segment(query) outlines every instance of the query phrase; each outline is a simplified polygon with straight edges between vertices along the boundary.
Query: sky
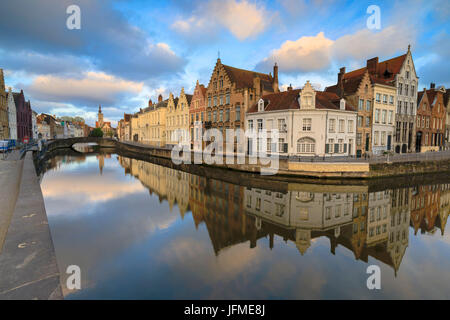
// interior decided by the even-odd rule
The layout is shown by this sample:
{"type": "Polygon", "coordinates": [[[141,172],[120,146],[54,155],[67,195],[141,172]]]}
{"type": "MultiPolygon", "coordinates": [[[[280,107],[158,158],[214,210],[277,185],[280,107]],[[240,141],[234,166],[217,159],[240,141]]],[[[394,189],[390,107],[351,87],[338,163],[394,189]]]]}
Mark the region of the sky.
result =
{"type": "Polygon", "coordinates": [[[95,124],[99,103],[106,119],[115,126],[125,113],[131,113],[147,106],[149,99],[156,100],[160,93],[166,99],[171,91],[177,97],[183,87],[187,93],[192,93],[197,80],[207,86],[212,71],[219,55],[223,64],[266,73],[273,72],[274,61],[279,65],[279,80],[282,90],[288,86],[301,87],[308,80],[321,90],[335,83],[340,66],[349,71],[366,65],[366,60],[377,56],[382,60],[404,54],[410,43],[420,88],[429,87],[431,82],[450,88],[450,0],[372,1],[304,0],[171,0],[164,1],[132,0],[16,0],[2,2],[0,9],[0,68],[4,69],[6,86],[16,91],[23,89],[34,110],[61,116],[82,116],[90,126],[95,124]],[[80,7],[80,29],[68,29],[66,23],[71,14],[66,12],[70,4],[80,7]],[[380,10],[380,29],[369,29],[367,23],[374,12],[367,12],[370,5],[377,5],[380,10]]]}

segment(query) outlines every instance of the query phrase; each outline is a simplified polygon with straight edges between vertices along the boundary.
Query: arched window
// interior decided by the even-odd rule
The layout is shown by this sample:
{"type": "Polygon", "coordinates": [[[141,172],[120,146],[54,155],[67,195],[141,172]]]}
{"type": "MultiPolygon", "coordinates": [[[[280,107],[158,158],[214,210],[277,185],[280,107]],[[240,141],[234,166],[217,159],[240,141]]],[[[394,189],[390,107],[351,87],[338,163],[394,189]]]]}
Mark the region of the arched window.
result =
{"type": "Polygon", "coordinates": [[[297,144],[297,153],[312,153],[312,155],[315,151],[315,140],[311,138],[307,137],[302,138],[298,139],[297,144]]]}

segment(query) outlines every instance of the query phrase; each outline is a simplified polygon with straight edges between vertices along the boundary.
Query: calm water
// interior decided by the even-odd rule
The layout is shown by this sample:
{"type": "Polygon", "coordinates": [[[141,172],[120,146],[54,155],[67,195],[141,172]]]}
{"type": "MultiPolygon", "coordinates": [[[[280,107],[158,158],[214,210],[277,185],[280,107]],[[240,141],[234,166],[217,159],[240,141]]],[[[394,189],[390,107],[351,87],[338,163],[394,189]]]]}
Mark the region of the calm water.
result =
{"type": "Polygon", "coordinates": [[[48,167],[41,184],[60,271],[64,275],[68,265],[79,265],[82,272],[82,289],[75,292],[65,289],[65,275],[61,281],[65,297],[72,299],[214,299],[391,298],[450,299],[450,235],[446,223],[449,212],[449,185],[439,184],[370,192],[366,186],[332,186],[283,183],[284,192],[239,186],[112,154],[88,154],[77,156],[57,156],[47,162],[48,167]],[[368,290],[366,268],[373,264],[381,267],[381,290],[368,290]]]}

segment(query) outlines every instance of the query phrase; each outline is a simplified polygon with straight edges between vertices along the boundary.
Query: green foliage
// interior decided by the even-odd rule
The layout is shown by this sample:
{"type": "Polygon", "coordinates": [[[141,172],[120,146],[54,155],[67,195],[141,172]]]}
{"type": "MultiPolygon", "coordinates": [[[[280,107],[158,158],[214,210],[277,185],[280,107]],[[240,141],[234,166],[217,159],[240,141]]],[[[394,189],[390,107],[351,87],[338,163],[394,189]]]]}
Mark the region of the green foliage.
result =
{"type": "Polygon", "coordinates": [[[95,128],[91,131],[90,136],[93,137],[103,137],[103,130],[102,132],[101,128],[95,128]]]}

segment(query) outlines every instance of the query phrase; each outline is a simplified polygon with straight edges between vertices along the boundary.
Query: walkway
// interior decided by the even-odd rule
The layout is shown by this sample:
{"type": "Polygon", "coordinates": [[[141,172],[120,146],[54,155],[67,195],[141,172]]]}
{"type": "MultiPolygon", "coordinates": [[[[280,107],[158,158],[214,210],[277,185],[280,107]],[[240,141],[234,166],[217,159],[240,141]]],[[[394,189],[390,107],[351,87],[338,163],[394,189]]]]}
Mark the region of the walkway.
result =
{"type": "MultiPolygon", "coordinates": [[[[60,283],[60,278],[54,249],[47,218],[42,194],[36,173],[31,152],[27,152],[23,161],[1,161],[0,166],[5,171],[13,163],[21,163],[23,170],[20,179],[12,179],[12,174],[5,180],[7,184],[2,186],[2,190],[8,191],[11,198],[14,191],[19,191],[17,202],[9,224],[0,257],[0,299],[63,299],[60,283]],[[16,180],[21,180],[19,189],[16,180]]],[[[4,217],[2,225],[4,231],[8,219],[4,217]]],[[[0,177],[4,177],[6,172],[1,172],[0,177]]]]}

